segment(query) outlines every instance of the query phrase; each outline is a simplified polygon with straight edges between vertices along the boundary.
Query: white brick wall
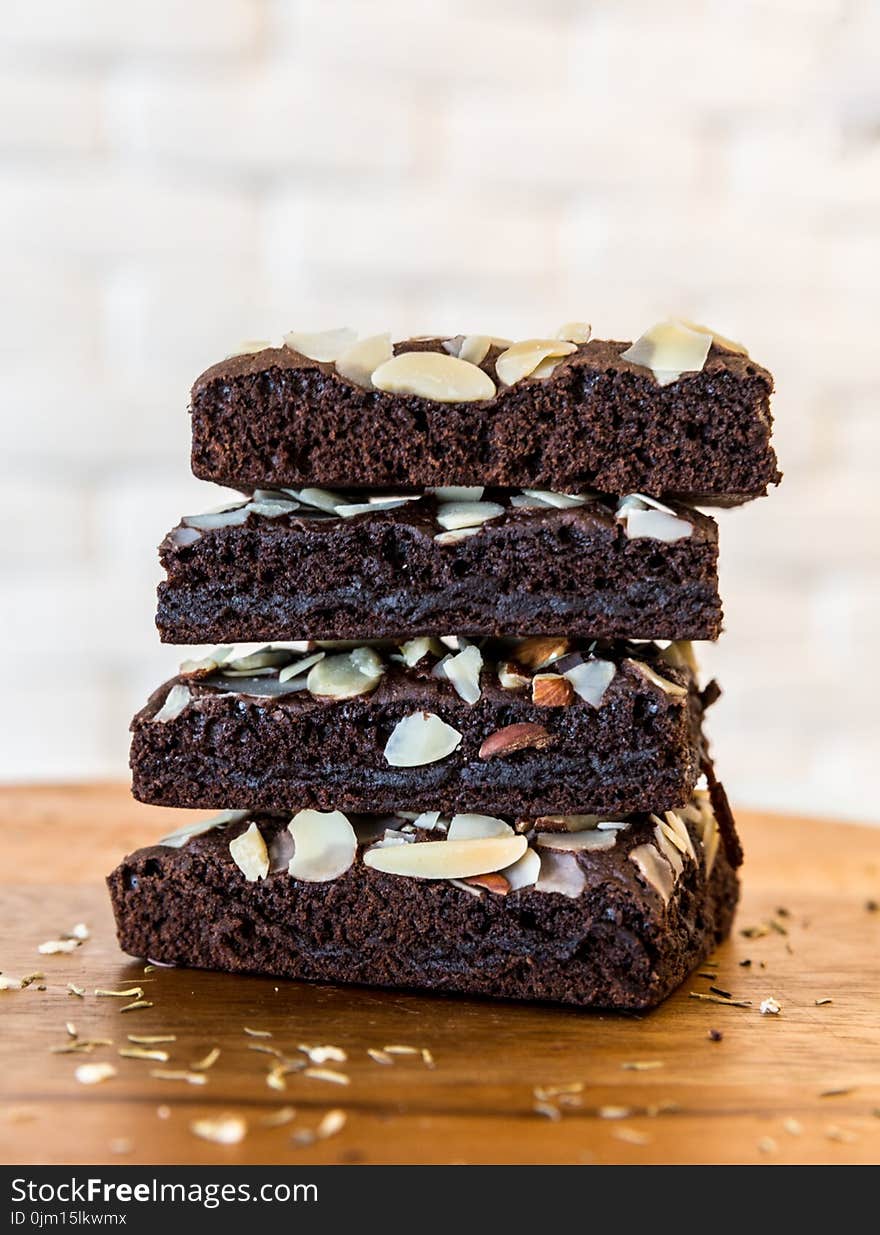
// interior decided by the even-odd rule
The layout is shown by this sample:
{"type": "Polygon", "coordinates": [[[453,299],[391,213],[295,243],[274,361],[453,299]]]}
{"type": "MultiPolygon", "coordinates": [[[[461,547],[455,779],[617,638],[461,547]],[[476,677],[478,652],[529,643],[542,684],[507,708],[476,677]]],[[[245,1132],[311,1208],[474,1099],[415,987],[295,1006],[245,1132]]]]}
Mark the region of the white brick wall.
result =
{"type": "Polygon", "coordinates": [[[0,474],[0,629],[7,656],[2,778],[124,775],[128,717],[179,657],[154,637],[155,545],[183,511],[213,504],[220,496],[188,475],[187,387],[194,376],[240,338],[347,322],[364,330],[536,332],[575,316],[592,318],[597,333],[624,338],[670,311],[684,311],[746,341],[778,377],[778,443],[787,481],[770,499],[721,516],[726,635],[704,658],[726,687],[710,724],[722,772],[741,803],[880,820],[872,779],[878,739],[872,654],[880,596],[880,518],[875,493],[880,438],[874,336],[880,255],[880,84],[875,67],[880,11],[871,0],[564,0],[201,0],[133,6],[110,0],[7,3],[0,26],[0,395],[4,427],[0,474]]]}

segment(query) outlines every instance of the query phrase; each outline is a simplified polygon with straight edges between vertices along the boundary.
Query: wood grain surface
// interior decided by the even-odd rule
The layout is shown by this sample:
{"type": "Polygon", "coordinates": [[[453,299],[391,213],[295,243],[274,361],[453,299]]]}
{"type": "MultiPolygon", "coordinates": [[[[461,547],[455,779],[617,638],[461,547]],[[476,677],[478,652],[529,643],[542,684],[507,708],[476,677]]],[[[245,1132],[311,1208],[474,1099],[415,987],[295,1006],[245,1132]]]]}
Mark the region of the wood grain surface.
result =
{"type": "Polygon", "coordinates": [[[880,1157],[880,910],[880,829],[750,814],[739,816],[747,853],[743,901],[734,935],[709,966],[654,1013],[638,1018],[467,1000],[308,985],[145,967],[118,952],[102,878],[130,849],[148,843],[193,812],[160,811],[132,803],[124,786],[0,790],[0,970],[5,975],[45,974],[23,989],[0,991],[0,1161],[12,1164],[184,1163],[875,1163],[880,1157]],[[299,1045],[336,1045],[348,1058],[322,1065],[349,1078],[344,1085],[296,1070],[283,1078],[284,1089],[269,1088],[267,1075],[276,1058],[255,1045],[304,1061],[299,1045]],[[248,1132],[238,1144],[225,1146],[197,1138],[191,1122],[228,1113],[245,1119],[248,1132]],[[130,1035],[171,1035],[168,1064],[120,1057],[130,1035]],[[187,1071],[216,1046],[221,1052],[202,1085],[151,1076],[157,1067],[187,1071]],[[71,954],[40,955],[37,945],[67,932],[85,922],[91,936],[71,954]],[[150,1006],[123,1013],[127,999],[95,996],[94,990],[142,986],[150,1006]],[[82,1085],[74,1077],[80,1063],[114,1063],[116,1075],[98,1085],[82,1085]],[[90,1053],[53,1053],[51,1047],[71,1044],[68,1020],[79,1037],[112,1040],[90,1053]],[[689,997],[690,990],[709,995],[711,984],[751,1006],[722,1006],[689,997]],[[321,1140],[313,1136],[329,1109],[346,1112],[345,1126],[321,1140]],[[382,1064],[366,1053],[389,1046],[417,1048],[382,1064]],[[269,1128],[262,1122],[286,1108],[296,1112],[287,1123],[269,1128]],[[778,1016],[759,1012],[760,1001],[772,996],[782,1007],[778,1016]],[[248,1036],[246,1026],[272,1037],[248,1036]]]}

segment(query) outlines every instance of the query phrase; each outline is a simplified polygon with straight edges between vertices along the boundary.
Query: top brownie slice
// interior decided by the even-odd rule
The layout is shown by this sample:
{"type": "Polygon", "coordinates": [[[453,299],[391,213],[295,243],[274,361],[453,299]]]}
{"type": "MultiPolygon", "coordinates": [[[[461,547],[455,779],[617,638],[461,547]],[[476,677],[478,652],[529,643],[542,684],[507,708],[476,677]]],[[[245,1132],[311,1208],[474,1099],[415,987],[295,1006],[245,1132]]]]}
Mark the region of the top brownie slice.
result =
{"type": "Polygon", "coordinates": [[[191,394],[193,472],[195,476],[233,486],[405,487],[487,485],[677,497],[707,505],[735,505],[764,493],[781,478],[771,443],[771,375],[745,355],[714,339],[699,369],[678,374],[656,370],[627,358],[629,343],[596,340],[560,344],[569,353],[543,360],[530,372],[517,376],[531,361],[511,363],[505,340],[485,340],[486,350],[465,347],[471,340],[436,338],[387,345],[392,367],[360,372],[345,360],[312,359],[287,344],[236,355],[207,370],[196,382],[191,394]],[[443,373],[419,373],[416,359],[406,361],[407,373],[398,372],[403,355],[432,352],[443,373]],[[476,365],[457,353],[480,360],[476,365]]]}

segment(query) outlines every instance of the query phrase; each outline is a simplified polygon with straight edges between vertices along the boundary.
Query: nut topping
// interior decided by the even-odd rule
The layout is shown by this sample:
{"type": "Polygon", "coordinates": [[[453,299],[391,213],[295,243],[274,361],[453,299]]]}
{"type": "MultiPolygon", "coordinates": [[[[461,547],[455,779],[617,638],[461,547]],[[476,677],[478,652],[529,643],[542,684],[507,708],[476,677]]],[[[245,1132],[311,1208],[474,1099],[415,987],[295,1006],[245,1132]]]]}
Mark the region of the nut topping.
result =
{"type": "Polygon", "coordinates": [[[399,354],[381,364],[372,374],[372,384],[377,389],[391,393],[415,396],[435,401],[452,403],[489,400],[495,396],[495,385],[486,373],[476,365],[445,353],[413,351],[399,354]]]}
{"type": "Polygon", "coordinates": [[[348,652],[325,657],[314,664],[309,672],[306,684],[308,690],[313,696],[335,699],[347,699],[371,692],[378,684],[385,671],[381,660],[371,648],[357,647],[348,652]]]}
{"type": "Polygon", "coordinates": [[[469,813],[455,814],[450,821],[447,834],[448,840],[471,840],[494,836],[507,836],[515,834],[513,828],[502,819],[486,815],[469,813]]]}
{"type": "Polygon", "coordinates": [[[467,335],[469,336],[457,336],[444,342],[443,346],[450,354],[475,365],[480,365],[488,353],[492,344],[491,336],[467,335]]]}
{"type": "Polygon", "coordinates": [[[651,370],[658,384],[664,386],[677,381],[684,372],[698,372],[702,370],[712,342],[712,335],[692,328],[679,319],[656,324],[621,355],[622,359],[651,370]]]}
{"type": "Polygon", "coordinates": [[[468,877],[463,882],[471,886],[481,888],[498,895],[507,895],[511,888],[507,879],[500,873],[490,873],[486,874],[468,877]]]}
{"type": "Polygon", "coordinates": [[[510,690],[523,688],[530,685],[531,679],[520,671],[513,662],[507,661],[498,664],[498,679],[502,688],[510,690]]]}
{"type": "Polygon", "coordinates": [[[616,845],[617,831],[600,831],[596,829],[585,829],[571,832],[564,831],[560,832],[536,833],[535,843],[539,848],[566,851],[588,850],[594,851],[611,849],[616,845]]]}
{"type": "Polygon", "coordinates": [[[366,388],[372,387],[371,376],[376,369],[392,357],[393,353],[390,334],[378,334],[358,341],[343,349],[335,358],[336,371],[342,377],[356,385],[366,388]]]}
{"type": "Polygon", "coordinates": [[[442,663],[445,676],[452,684],[459,696],[470,705],[477,703],[481,697],[480,678],[483,662],[479,647],[472,645],[465,648],[456,655],[446,657],[442,663]]]}
{"type": "Polygon", "coordinates": [[[384,749],[384,757],[392,767],[414,767],[436,762],[445,758],[458,748],[462,740],[462,734],[446,723],[436,714],[428,712],[418,712],[405,717],[399,721],[391,733],[384,749]]]}
{"type": "Polygon", "coordinates": [[[531,339],[515,343],[499,355],[495,363],[496,372],[503,385],[510,386],[533,374],[543,360],[550,358],[562,358],[576,351],[576,344],[567,341],[548,339],[531,339]]]}
{"type": "Polygon", "coordinates": [[[643,844],[631,850],[628,857],[636,866],[643,879],[658,892],[666,903],[669,899],[675,886],[675,877],[671,866],[653,844],[643,844]]]}
{"type": "Polygon", "coordinates": [[[536,706],[553,708],[569,706],[572,701],[574,692],[571,682],[564,676],[554,673],[538,673],[532,679],[532,701],[536,706]]]}
{"type": "Polygon", "coordinates": [[[594,658],[577,665],[566,671],[563,676],[569,681],[577,694],[586,702],[597,709],[601,706],[606,692],[617,673],[617,668],[614,662],[594,658]]]}
{"type": "Polygon", "coordinates": [[[539,876],[541,867],[541,859],[536,850],[529,847],[518,860],[501,872],[507,881],[511,892],[535,884],[539,876]]]}
{"type": "Polygon", "coordinates": [[[266,844],[256,824],[252,822],[247,830],[232,840],[229,845],[229,851],[235,863],[249,882],[255,882],[259,879],[265,879],[269,872],[269,857],[266,844]]]}
{"type": "Polygon", "coordinates": [[[536,723],[524,722],[507,726],[494,732],[483,741],[477,756],[484,761],[495,757],[505,757],[525,749],[542,749],[552,744],[554,739],[544,726],[536,723]]]}
{"type": "Polygon", "coordinates": [[[366,851],[363,857],[365,865],[385,873],[424,879],[462,879],[499,871],[509,867],[525,853],[527,846],[525,836],[487,836],[482,839],[450,841],[431,841],[385,848],[373,848],[366,851]]]}
{"type": "Polygon", "coordinates": [[[688,689],[661,676],[650,666],[644,662],[633,659],[627,659],[623,663],[632,667],[645,679],[668,695],[676,697],[687,696],[688,689]]]}
{"type": "Polygon", "coordinates": [[[591,336],[591,327],[589,323],[576,321],[567,323],[560,327],[555,336],[559,339],[577,344],[584,344],[588,342],[591,336]]]}
{"type": "Polygon", "coordinates": [[[616,512],[616,519],[623,524],[626,537],[632,539],[648,538],[667,543],[673,543],[691,536],[694,530],[693,524],[686,519],[677,516],[674,512],[651,499],[645,498],[640,495],[632,494],[621,500],[616,512]]]}
{"type": "Polygon", "coordinates": [[[162,706],[151,719],[150,723],[167,723],[177,718],[186,708],[192,700],[192,695],[189,687],[177,682],[169,691],[162,706]]]}
{"type": "Polygon", "coordinates": [[[463,502],[443,502],[439,504],[436,517],[439,524],[446,530],[455,531],[480,526],[488,520],[504,514],[504,507],[494,502],[478,501],[465,501],[463,502]]]}
{"type": "Polygon", "coordinates": [[[319,332],[290,332],[284,335],[285,344],[307,358],[320,362],[333,362],[356,342],[356,332],[350,329],[343,328],[319,332]]]}
{"type": "Polygon", "coordinates": [[[357,837],[347,817],[339,811],[325,812],[306,809],[298,812],[291,820],[288,826],[294,842],[294,853],[288,868],[291,877],[307,882],[327,882],[344,874],[353,864],[357,849],[357,837]]]}
{"type": "Polygon", "coordinates": [[[556,637],[538,636],[531,636],[519,641],[513,649],[513,657],[517,663],[533,671],[543,669],[569,652],[571,645],[568,639],[556,637]]]}
{"type": "Polygon", "coordinates": [[[438,639],[426,636],[418,636],[403,643],[400,648],[404,663],[407,668],[412,668],[428,655],[443,656],[443,648],[438,639]]]}
{"type": "Polygon", "coordinates": [[[574,899],[582,893],[586,885],[586,878],[575,854],[544,849],[539,856],[540,862],[540,873],[535,885],[535,891],[549,893],[558,893],[574,899]]]}
{"type": "Polygon", "coordinates": [[[156,843],[160,845],[175,848],[182,848],[193,838],[216,828],[239,822],[247,817],[249,812],[245,810],[230,810],[217,815],[208,820],[184,825],[165,836],[156,843]]]}

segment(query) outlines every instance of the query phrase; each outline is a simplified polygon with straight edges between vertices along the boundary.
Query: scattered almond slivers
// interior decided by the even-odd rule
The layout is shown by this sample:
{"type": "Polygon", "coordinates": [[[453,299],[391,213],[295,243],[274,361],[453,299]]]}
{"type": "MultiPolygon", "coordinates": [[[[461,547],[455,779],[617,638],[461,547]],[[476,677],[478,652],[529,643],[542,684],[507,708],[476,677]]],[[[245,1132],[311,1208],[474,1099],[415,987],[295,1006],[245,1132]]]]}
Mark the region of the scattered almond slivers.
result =
{"type": "Polygon", "coordinates": [[[496,373],[503,384],[509,386],[533,374],[543,361],[553,358],[562,358],[576,351],[578,347],[575,343],[557,339],[531,339],[515,343],[497,358],[495,364],[496,373]]]}

